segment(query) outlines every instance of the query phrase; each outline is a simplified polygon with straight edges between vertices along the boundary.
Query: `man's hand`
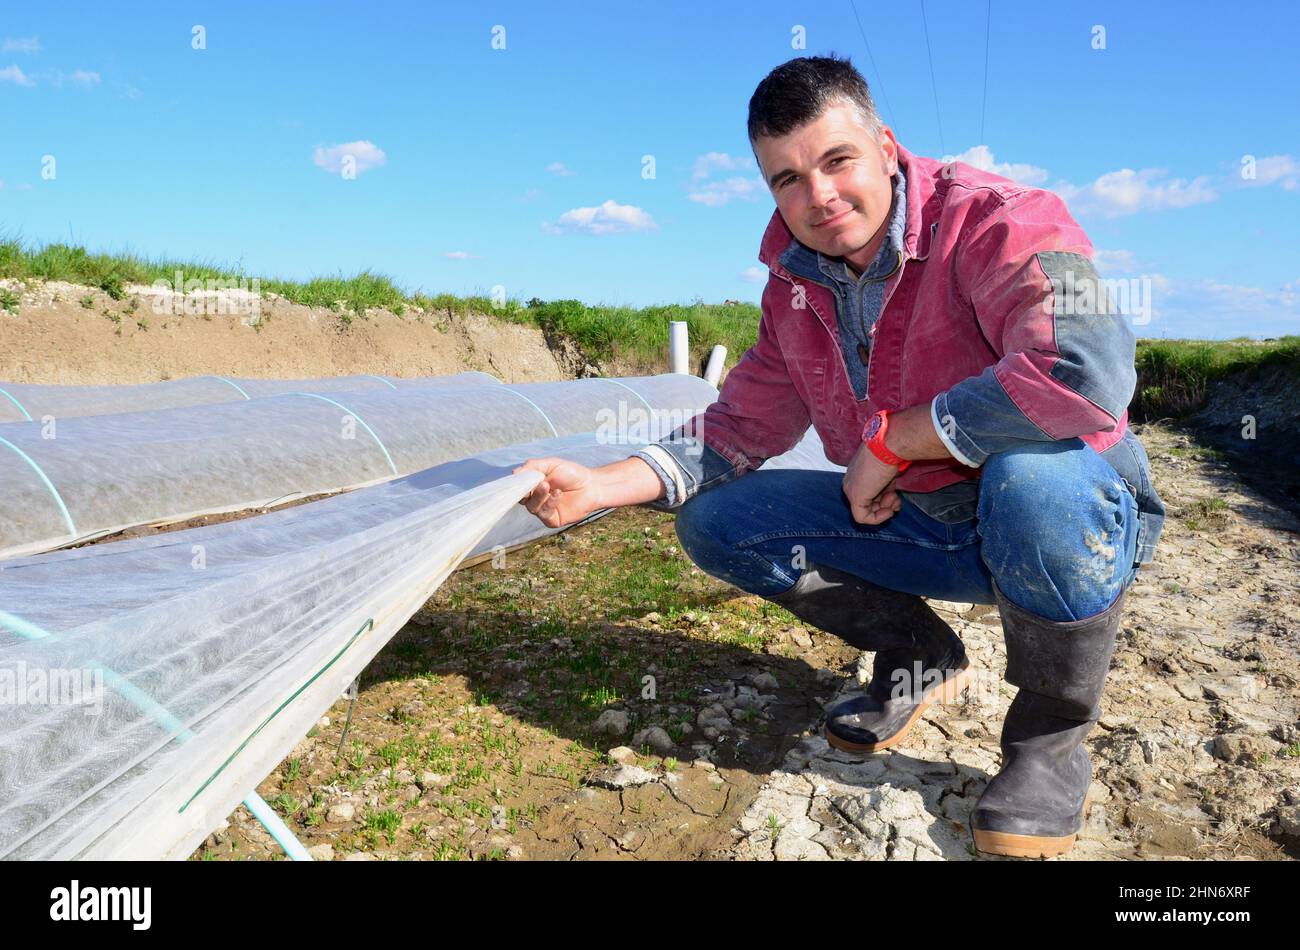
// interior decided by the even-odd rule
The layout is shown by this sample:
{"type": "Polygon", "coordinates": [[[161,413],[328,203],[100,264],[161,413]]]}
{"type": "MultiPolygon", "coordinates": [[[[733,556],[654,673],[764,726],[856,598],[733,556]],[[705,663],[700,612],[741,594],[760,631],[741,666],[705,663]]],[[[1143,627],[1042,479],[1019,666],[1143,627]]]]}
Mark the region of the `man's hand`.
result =
{"type": "Polygon", "coordinates": [[[542,473],[545,477],[520,503],[550,528],[560,528],[580,521],[596,510],[606,506],[601,502],[600,481],[595,471],[578,463],[556,457],[529,459],[512,471],[516,474],[529,469],[542,473]]]}
{"type": "Polygon", "coordinates": [[[901,498],[892,485],[898,469],[880,461],[865,444],[860,445],[849,465],[843,480],[843,491],[850,504],[854,520],[860,524],[875,525],[882,523],[901,508],[901,498]]]}

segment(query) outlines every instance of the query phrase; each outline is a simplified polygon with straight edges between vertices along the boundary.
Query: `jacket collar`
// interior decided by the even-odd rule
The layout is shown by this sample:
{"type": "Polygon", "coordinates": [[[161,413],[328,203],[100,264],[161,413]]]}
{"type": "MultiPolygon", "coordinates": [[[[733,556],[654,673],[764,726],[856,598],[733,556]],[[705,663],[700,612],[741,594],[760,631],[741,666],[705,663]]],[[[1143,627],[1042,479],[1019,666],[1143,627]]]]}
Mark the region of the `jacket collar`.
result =
{"type": "MultiPolygon", "coordinates": [[[[927,257],[933,234],[932,223],[937,223],[943,201],[936,191],[935,180],[943,163],[914,155],[898,145],[899,168],[906,181],[905,221],[902,237],[902,249],[906,258],[914,259],[927,257]]],[[[774,272],[787,272],[810,279],[824,277],[818,266],[817,253],[796,240],[779,212],[775,209],[760,243],[759,260],[774,272]]]]}

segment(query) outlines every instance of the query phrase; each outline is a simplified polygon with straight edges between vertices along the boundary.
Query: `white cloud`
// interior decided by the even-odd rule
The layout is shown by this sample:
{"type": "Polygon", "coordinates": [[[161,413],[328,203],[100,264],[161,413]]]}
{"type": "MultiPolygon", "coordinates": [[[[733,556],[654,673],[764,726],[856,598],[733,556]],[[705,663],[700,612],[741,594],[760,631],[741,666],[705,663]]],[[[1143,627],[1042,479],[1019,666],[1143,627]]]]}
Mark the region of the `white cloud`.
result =
{"type": "Polygon", "coordinates": [[[733,177],[720,181],[704,182],[688,194],[688,198],[692,201],[712,207],[724,205],[733,199],[754,200],[769,193],[763,182],[757,178],[747,178],[733,177]]]}
{"type": "Polygon", "coordinates": [[[748,156],[734,156],[721,152],[708,152],[695,159],[692,174],[692,182],[688,196],[689,200],[712,207],[722,206],[734,199],[753,200],[768,194],[768,188],[759,176],[733,176],[720,180],[709,180],[714,171],[751,171],[757,168],[753,158],[748,156]]]}
{"type": "Polygon", "coordinates": [[[1103,275],[1114,273],[1123,274],[1130,274],[1136,272],[1139,268],[1136,258],[1132,251],[1119,249],[1112,250],[1104,249],[1096,249],[1094,257],[1094,262],[1099,273],[1103,275]]]}
{"type": "Polygon", "coordinates": [[[1147,211],[1186,207],[1216,201],[1218,194],[1209,176],[1199,176],[1194,179],[1168,178],[1166,169],[1151,168],[1139,171],[1123,169],[1101,175],[1091,183],[1080,187],[1062,181],[1051,187],[1070,204],[1072,211],[1085,214],[1092,213],[1113,217],[1147,211]]]}
{"type": "Polygon", "coordinates": [[[765,283],[769,275],[769,269],[755,265],[745,268],[740,275],[741,279],[750,283],[765,283]]]}
{"type": "Polygon", "coordinates": [[[101,81],[100,73],[96,72],[83,70],[75,70],[68,78],[70,82],[88,87],[98,85],[101,81]]]}
{"type": "MultiPolygon", "coordinates": [[[[977,168],[1030,185],[1049,188],[1065,199],[1075,214],[1115,217],[1147,211],[1186,207],[1215,201],[1227,180],[1202,175],[1192,179],[1172,178],[1163,168],[1122,169],[1102,174],[1090,183],[1079,185],[1062,180],[1051,181],[1048,170],[1031,164],[998,162],[987,145],[977,145],[958,155],[944,160],[960,160],[977,168]]],[[[1275,174],[1273,166],[1269,166],[1269,174],[1275,174]]]]}
{"type": "Polygon", "coordinates": [[[479,259],[477,255],[472,255],[464,251],[457,250],[458,251],[454,251],[447,252],[443,255],[448,259],[459,260],[479,259]]]}
{"type": "Polygon", "coordinates": [[[31,87],[35,85],[34,80],[27,76],[17,65],[12,64],[0,70],[0,81],[8,81],[24,87],[31,87]]]}
{"type": "Polygon", "coordinates": [[[1225,339],[1240,336],[1264,337],[1294,334],[1300,331],[1300,282],[1273,289],[1223,283],[1209,278],[1184,280],[1153,274],[1151,280],[1152,323],[1134,328],[1139,336],[1158,336],[1225,339]]]}
{"type": "Polygon", "coordinates": [[[692,175],[692,179],[698,181],[708,177],[714,170],[731,171],[751,170],[756,168],[756,164],[753,158],[749,156],[734,156],[721,152],[710,152],[698,157],[695,161],[692,175]]]}
{"type": "Polygon", "coordinates": [[[963,162],[977,169],[1002,176],[1030,186],[1040,186],[1049,179],[1047,170],[1030,164],[1004,163],[996,162],[990,147],[980,144],[954,156],[945,156],[943,161],[947,162],[958,161],[963,162]]]}
{"type": "Polygon", "coordinates": [[[580,232],[596,235],[602,235],[634,231],[656,230],[657,226],[650,215],[639,207],[618,204],[612,200],[607,200],[598,206],[572,209],[562,214],[555,224],[543,222],[543,229],[549,233],[556,234],[580,232]]]}
{"type": "Polygon", "coordinates": [[[11,53],[34,54],[39,53],[42,48],[38,37],[18,38],[12,38],[6,37],[0,45],[0,53],[11,53]]]}
{"type": "Polygon", "coordinates": [[[1242,184],[1249,186],[1262,186],[1280,183],[1285,190],[1292,191],[1300,189],[1300,162],[1288,154],[1259,158],[1255,165],[1255,177],[1251,179],[1243,179],[1242,184]]]}
{"type": "Polygon", "coordinates": [[[345,159],[350,158],[357,174],[386,164],[386,153],[372,142],[365,140],[358,141],[325,147],[317,147],[313,153],[313,162],[319,167],[333,174],[341,174],[345,159]]]}
{"type": "Polygon", "coordinates": [[[560,177],[566,177],[573,176],[575,173],[569,169],[563,162],[554,162],[546,167],[545,172],[560,177]]]}

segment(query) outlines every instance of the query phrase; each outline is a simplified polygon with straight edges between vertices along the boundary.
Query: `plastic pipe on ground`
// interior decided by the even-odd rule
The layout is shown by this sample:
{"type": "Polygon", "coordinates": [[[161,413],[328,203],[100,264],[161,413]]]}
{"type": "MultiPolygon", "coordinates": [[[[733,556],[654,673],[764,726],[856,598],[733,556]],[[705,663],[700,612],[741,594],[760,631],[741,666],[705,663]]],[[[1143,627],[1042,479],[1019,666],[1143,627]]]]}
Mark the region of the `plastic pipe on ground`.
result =
{"type": "Polygon", "coordinates": [[[705,371],[704,378],[711,386],[718,388],[728,349],[723,345],[719,344],[712,349],[705,371]]]}

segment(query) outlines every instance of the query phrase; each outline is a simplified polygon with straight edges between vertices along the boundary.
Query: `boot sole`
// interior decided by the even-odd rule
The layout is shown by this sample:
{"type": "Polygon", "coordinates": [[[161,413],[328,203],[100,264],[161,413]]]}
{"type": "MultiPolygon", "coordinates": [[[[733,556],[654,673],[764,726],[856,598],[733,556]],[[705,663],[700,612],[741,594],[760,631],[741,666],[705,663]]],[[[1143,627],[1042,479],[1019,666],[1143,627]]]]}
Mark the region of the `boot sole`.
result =
{"type": "MultiPolygon", "coordinates": [[[[1059,856],[1071,851],[1077,838],[1077,833],[1061,837],[1054,837],[1019,835],[1002,832],[972,829],[975,847],[980,852],[1005,856],[1029,858],[1045,858],[1059,856]]],[[[1090,793],[1085,799],[1082,817],[1086,819],[1092,803],[1090,793]]]]}
{"type": "Polygon", "coordinates": [[[956,675],[942,683],[938,684],[922,695],[922,701],[918,704],[909,718],[898,732],[886,739],[870,744],[856,743],[838,736],[829,729],[829,725],[824,726],[824,735],[830,745],[840,751],[864,754],[869,754],[887,749],[902,742],[927,708],[937,702],[952,702],[964,691],[970,678],[974,673],[968,659],[956,675]]]}

